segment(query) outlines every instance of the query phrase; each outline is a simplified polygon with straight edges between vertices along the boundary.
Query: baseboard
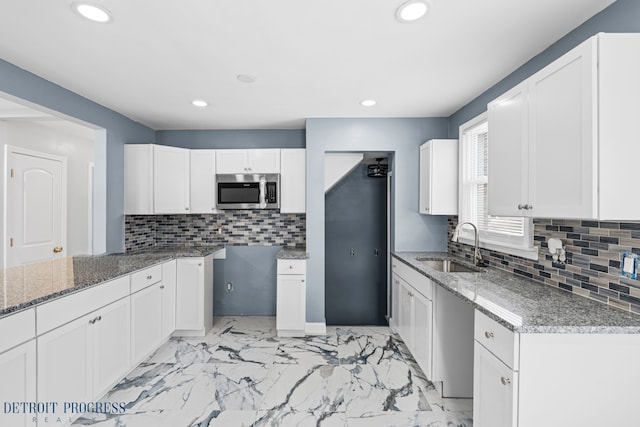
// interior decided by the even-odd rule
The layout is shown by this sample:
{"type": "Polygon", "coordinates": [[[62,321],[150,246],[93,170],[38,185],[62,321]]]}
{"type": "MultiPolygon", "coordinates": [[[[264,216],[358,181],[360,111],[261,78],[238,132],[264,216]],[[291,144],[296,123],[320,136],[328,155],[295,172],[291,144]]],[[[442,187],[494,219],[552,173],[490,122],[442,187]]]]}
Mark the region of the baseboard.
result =
{"type": "Polygon", "coordinates": [[[306,335],[326,335],[326,323],[324,322],[307,322],[305,325],[305,331],[306,335]]]}

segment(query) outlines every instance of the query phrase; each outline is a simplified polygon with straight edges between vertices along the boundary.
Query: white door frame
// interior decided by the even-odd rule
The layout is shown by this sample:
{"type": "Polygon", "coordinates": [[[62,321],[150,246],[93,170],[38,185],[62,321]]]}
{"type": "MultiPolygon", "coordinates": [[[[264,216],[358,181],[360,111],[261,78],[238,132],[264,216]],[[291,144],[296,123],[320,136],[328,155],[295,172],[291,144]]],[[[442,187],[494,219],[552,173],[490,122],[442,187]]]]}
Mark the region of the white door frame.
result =
{"type": "Polygon", "coordinates": [[[6,144],[4,152],[4,160],[3,189],[4,193],[3,220],[2,228],[3,240],[3,249],[2,269],[7,265],[7,251],[9,243],[8,235],[8,181],[10,172],[9,167],[9,154],[15,154],[24,155],[42,158],[49,160],[62,162],[62,197],[64,201],[62,204],[62,239],[61,246],[66,249],[67,233],[67,157],[40,152],[33,150],[6,144]]]}

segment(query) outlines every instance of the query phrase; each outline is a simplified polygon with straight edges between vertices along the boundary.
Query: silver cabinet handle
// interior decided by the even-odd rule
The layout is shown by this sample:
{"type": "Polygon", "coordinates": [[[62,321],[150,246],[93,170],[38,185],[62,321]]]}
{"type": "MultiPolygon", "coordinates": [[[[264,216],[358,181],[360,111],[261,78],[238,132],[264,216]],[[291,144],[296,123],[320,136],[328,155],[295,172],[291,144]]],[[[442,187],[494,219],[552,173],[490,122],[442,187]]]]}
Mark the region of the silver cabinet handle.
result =
{"type": "Polygon", "coordinates": [[[511,384],[511,380],[507,377],[501,377],[501,382],[503,385],[507,385],[511,384]]]}
{"type": "Polygon", "coordinates": [[[517,207],[519,210],[523,210],[524,209],[524,205],[520,204],[518,204],[517,207]]]}
{"type": "Polygon", "coordinates": [[[164,289],[165,287],[166,286],[162,285],[161,284],[160,289],[164,289]]]}
{"type": "Polygon", "coordinates": [[[152,279],[152,275],[148,275],[146,278],[148,279],[146,280],[151,280],[152,279]]]}
{"type": "Polygon", "coordinates": [[[494,336],[493,332],[487,331],[486,330],[484,334],[487,339],[490,339],[494,337],[494,336]]]}

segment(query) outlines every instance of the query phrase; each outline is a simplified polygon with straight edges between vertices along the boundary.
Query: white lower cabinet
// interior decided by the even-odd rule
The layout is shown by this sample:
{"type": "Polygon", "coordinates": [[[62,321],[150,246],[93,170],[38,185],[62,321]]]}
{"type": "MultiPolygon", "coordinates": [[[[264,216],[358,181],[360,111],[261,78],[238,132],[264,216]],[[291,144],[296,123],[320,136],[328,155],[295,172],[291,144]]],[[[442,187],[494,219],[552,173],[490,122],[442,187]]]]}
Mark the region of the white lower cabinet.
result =
{"type": "Polygon", "coordinates": [[[393,259],[392,267],[393,317],[396,330],[403,340],[427,377],[432,379],[433,355],[433,302],[431,298],[433,294],[433,284],[427,277],[393,259]]]}
{"type": "Polygon", "coordinates": [[[413,324],[414,337],[412,354],[428,378],[432,378],[433,322],[433,302],[418,292],[413,292],[413,317],[412,315],[413,324]]]}
{"type": "Polygon", "coordinates": [[[176,328],[176,294],[177,272],[177,266],[176,259],[162,264],[162,318],[161,322],[162,326],[162,339],[163,341],[167,339],[172,335],[176,328]]]}
{"type": "Polygon", "coordinates": [[[474,347],[474,397],[473,410],[475,427],[508,427],[517,426],[517,373],[510,368],[483,346],[476,341],[474,347]]]}
{"type": "Polygon", "coordinates": [[[306,315],[306,260],[285,260],[279,259],[277,262],[277,290],[276,327],[278,336],[297,337],[301,337],[305,336],[306,315]]]}
{"type": "Polygon", "coordinates": [[[182,258],[177,259],[176,288],[176,335],[187,336],[204,336],[211,328],[213,324],[213,256],[204,257],[182,258]]]}
{"type": "MultiPolygon", "coordinates": [[[[35,338],[12,349],[4,352],[0,354],[0,401],[4,404],[12,402],[32,402],[36,400],[36,343],[35,338]]],[[[12,413],[11,409],[4,407],[0,415],[0,425],[5,426],[25,427],[36,425],[32,421],[33,415],[27,414],[23,412],[12,413]]]]}
{"type": "Polygon", "coordinates": [[[159,282],[131,295],[131,349],[132,361],[135,366],[143,360],[162,343],[163,339],[162,323],[163,297],[163,282],[159,282]]]}
{"type": "MultiPolygon", "coordinates": [[[[103,393],[124,376],[131,367],[130,358],[130,308],[128,296],[38,337],[37,365],[38,369],[37,382],[38,400],[50,402],[88,402],[103,393]]],[[[61,421],[55,425],[69,425],[77,414],[64,413],[64,408],[60,405],[55,415],[60,417],[61,421]]]]}

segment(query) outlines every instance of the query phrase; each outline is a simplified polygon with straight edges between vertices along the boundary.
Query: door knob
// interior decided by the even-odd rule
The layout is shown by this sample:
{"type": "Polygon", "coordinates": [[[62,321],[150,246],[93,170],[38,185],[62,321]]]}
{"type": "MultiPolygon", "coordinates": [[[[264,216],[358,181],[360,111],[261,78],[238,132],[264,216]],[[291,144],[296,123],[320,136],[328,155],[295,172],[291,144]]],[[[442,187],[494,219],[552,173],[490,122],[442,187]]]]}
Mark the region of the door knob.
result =
{"type": "Polygon", "coordinates": [[[63,248],[61,247],[54,247],[53,250],[54,253],[59,253],[63,251],[63,248]]]}

